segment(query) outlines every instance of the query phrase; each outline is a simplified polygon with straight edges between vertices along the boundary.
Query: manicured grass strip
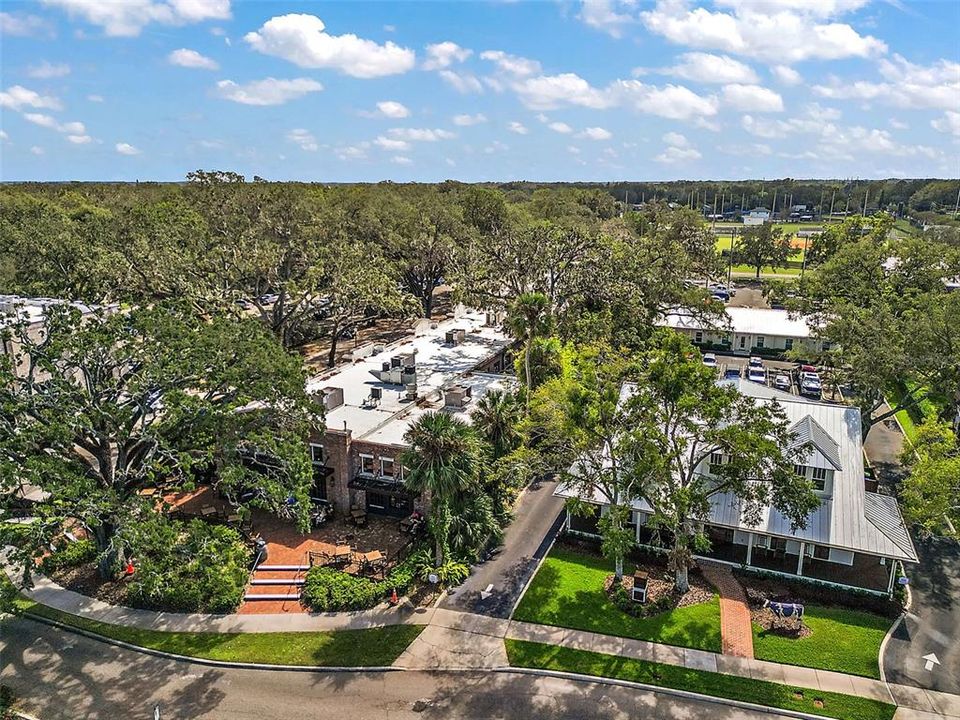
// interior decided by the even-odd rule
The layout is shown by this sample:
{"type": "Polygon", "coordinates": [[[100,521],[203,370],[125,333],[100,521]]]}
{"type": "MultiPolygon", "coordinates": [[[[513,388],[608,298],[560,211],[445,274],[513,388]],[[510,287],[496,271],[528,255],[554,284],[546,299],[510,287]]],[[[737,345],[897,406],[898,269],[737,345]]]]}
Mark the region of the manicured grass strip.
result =
{"type": "Polygon", "coordinates": [[[516,667],[537,668],[617,679],[668,688],[680,689],[720,698],[742,701],[773,708],[797,711],[845,720],[890,720],[897,709],[894,705],[866,698],[802,688],[746,678],[555,646],[507,639],[505,643],[510,664],[516,667]],[[815,699],[824,703],[822,708],[815,706],[815,699]]]}
{"type": "Polygon", "coordinates": [[[648,618],[633,618],[614,606],[603,590],[604,579],[612,572],[612,566],[607,560],[557,547],[548,556],[531,583],[512,619],[534,623],[582,630],[667,644],[719,652],[721,647],[719,599],[715,597],[709,602],[676,609],[648,618]]]}
{"type": "Polygon", "coordinates": [[[51,619],[76,628],[149,649],[187,656],[221,661],[286,665],[362,667],[391,665],[424,628],[418,625],[396,625],[370,629],[327,632],[221,633],[165,632],[108,624],[62,612],[20,596],[13,602],[19,610],[51,619]]]}
{"type": "Polygon", "coordinates": [[[810,637],[793,639],[773,634],[753,625],[754,651],[756,659],[827,670],[880,679],[878,662],[879,648],[886,633],[891,625],[891,621],[879,615],[839,608],[806,605],[803,622],[812,630],[810,637]]]}

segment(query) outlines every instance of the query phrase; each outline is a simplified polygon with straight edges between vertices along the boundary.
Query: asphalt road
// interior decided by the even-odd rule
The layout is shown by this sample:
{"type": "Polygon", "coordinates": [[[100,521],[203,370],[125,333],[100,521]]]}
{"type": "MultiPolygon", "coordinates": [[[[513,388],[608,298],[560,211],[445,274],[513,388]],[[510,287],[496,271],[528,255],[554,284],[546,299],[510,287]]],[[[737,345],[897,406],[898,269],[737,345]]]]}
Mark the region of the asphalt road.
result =
{"type": "Polygon", "coordinates": [[[720,702],[687,700],[661,693],[513,673],[476,673],[368,672],[334,673],[286,672],[220,669],[158,658],[108,645],[21,618],[6,618],[0,625],[0,677],[21,699],[21,709],[45,720],[152,720],[155,706],[159,705],[161,720],[282,720],[320,718],[327,720],[447,720],[453,718],[538,718],[612,718],[744,720],[786,720],[780,715],[739,710],[720,702]]]}
{"type": "Polygon", "coordinates": [[[907,567],[912,596],[911,608],[886,647],[883,660],[887,681],[960,695],[960,544],[954,541],[940,540],[914,541],[920,558],[917,565],[907,567]],[[927,671],[924,656],[934,653],[940,662],[927,671]]]}
{"type": "Polygon", "coordinates": [[[556,482],[545,482],[528,488],[520,499],[512,522],[507,530],[503,547],[499,554],[482,564],[474,566],[468,579],[444,598],[441,607],[502,618],[508,618],[527,581],[546,552],[561,523],[563,500],[553,496],[556,482]],[[494,586],[486,598],[482,595],[490,585],[494,586]]]}

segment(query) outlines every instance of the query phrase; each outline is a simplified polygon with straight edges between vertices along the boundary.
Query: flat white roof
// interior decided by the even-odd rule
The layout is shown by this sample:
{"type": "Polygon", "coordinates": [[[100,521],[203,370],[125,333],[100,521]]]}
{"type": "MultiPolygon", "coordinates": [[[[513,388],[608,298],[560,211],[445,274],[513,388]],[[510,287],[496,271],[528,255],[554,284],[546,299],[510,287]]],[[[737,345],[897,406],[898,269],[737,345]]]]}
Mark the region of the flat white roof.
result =
{"type": "Polygon", "coordinates": [[[811,337],[813,333],[805,319],[801,316],[791,317],[788,311],[779,309],[749,308],[743,307],[726,307],[727,323],[719,321],[714,325],[705,323],[683,311],[676,311],[668,313],[661,324],[678,330],[731,331],[735,333],[754,335],[773,336],[803,339],[811,337]]]}
{"type": "MultiPolygon", "coordinates": [[[[93,311],[94,307],[83,303],[55,298],[46,298],[26,297],[14,295],[0,294],[0,327],[13,321],[5,315],[17,315],[32,324],[40,322],[44,319],[47,308],[52,305],[70,304],[85,314],[93,311]]],[[[108,306],[112,308],[116,306],[108,306]]]]}
{"type": "Polygon", "coordinates": [[[473,400],[458,415],[467,416],[471,406],[488,390],[512,384],[510,377],[476,373],[463,378],[473,368],[509,345],[512,340],[497,327],[486,326],[486,313],[464,310],[453,319],[440,322],[421,335],[386,346],[382,352],[354,362],[341,365],[307,380],[307,392],[316,392],[328,387],[343,389],[344,403],[326,413],[326,426],[330,431],[350,430],[354,439],[402,446],[404,433],[411,422],[427,411],[443,408],[443,390],[461,380],[472,386],[473,400]],[[407,401],[405,386],[383,382],[373,374],[394,356],[407,354],[415,351],[419,401],[407,401]],[[445,341],[446,332],[454,329],[463,329],[467,332],[464,341],[456,345],[448,345],[445,341]],[[377,406],[366,403],[374,387],[382,389],[382,398],[377,406]]]}

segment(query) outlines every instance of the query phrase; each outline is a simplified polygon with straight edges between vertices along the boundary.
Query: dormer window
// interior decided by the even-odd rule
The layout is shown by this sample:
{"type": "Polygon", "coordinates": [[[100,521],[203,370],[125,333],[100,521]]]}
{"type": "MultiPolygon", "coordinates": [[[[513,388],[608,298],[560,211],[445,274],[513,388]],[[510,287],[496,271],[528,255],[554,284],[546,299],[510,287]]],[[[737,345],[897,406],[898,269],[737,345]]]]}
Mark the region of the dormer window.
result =
{"type": "Polygon", "coordinates": [[[723,453],[719,452],[714,452],[710,454],[709,463],[709,470],[711,474],[716,474],[716,473],[720,466],[726,464],[727,460],[723,453]]]}
{"type": "Polygon", "coordinates": [[[813,483],[815,490],[819,492],[824,492],[826,488],[827,475],[828,471],[824,468],[813,467],[812,472],[811,479],[813,483]]]}

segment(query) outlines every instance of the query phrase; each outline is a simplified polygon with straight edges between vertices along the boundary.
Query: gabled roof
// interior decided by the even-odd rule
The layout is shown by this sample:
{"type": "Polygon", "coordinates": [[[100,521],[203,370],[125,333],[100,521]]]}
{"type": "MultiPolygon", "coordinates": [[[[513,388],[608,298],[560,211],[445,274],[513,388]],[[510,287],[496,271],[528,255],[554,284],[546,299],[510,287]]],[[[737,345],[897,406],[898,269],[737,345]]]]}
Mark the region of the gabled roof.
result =
{"type": "Polygon", "coordinates": [[[789,429],[794,438],[791,448],[811,446],[820,452],[838,472],[843,469],[840,460],[840,451],[839,444],[810,415],[806,415],[789,429]]]}
{"type": "Polygon", "coordinates": [[[902,518],[896,498],[872,492],[864,492],[864,512],[866,517],[881,533],[909,556],[916,561],[917,555],[908,531],[902,518]]]}

